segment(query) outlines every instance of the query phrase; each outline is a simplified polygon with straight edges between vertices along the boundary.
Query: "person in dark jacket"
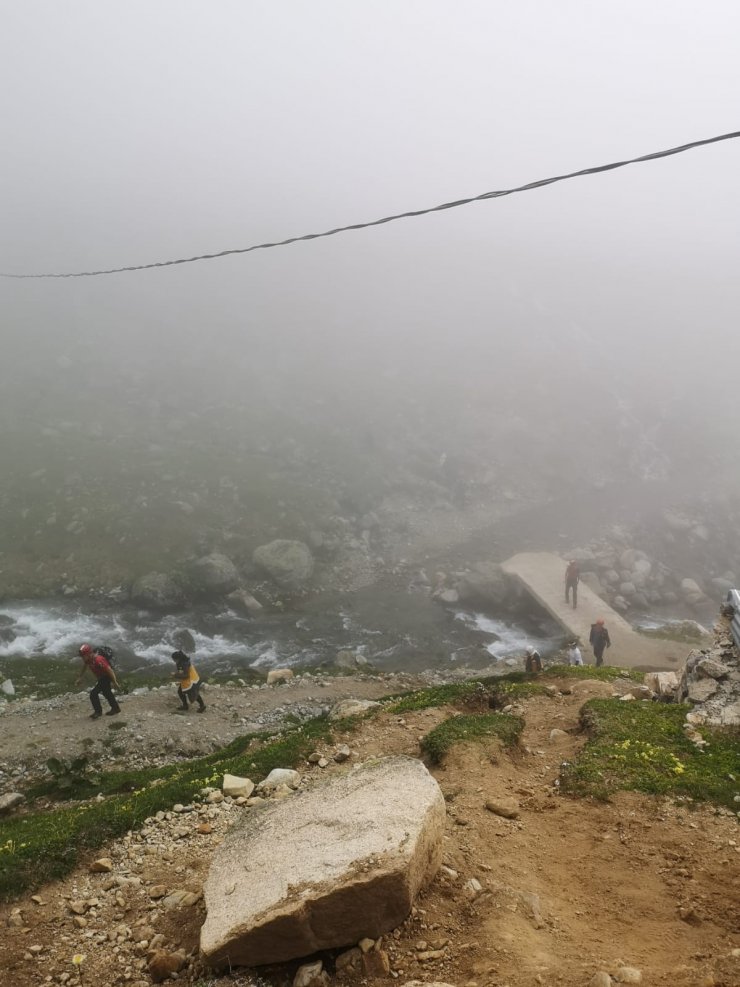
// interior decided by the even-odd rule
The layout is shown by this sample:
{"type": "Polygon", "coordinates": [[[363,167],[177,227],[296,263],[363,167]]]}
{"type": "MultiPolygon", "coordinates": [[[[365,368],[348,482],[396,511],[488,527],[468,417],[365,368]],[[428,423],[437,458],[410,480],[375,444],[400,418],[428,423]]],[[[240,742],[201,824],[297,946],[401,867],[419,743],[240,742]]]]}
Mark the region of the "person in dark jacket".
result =
{"type": "Polygon", "coordinates": [[[577,608],[577,589],[580,578],[577,560],[571,560],[568,564],[565,573],[565,600],[566,604],[570,602],[570,594],[572,589],[573,599],[573,609],[577,608]]]}
{"type": "Polygon", "coordinates": [[[91,690],[89,695],[93,710],[90,718],[94,720],[102,717],[101,693],[109,703],[110,709],[105,715],[112,716],[119,714],[121,709],[113,693],[113,686],[120,689],[114,670],[106,657],[88,644],[83,644],[78,651],[83,661],[83,666],[75,683],[80,683],[84,674],[88,669],[96,678],[96,684],[91,690]]]}
{"type": "Polygon", "coordinates": [[[179,649],[171,654],[172,659],[176,665],[176,670],[172,675],[179,680],[177,693],[181,703],[180,709],[176,712],[187,712],[189,708],[188,704],[192,705],[197,702],[199,713],[203,713],[206,708],[203,698],[200,694],[201,680],[197,671],[189,656],[179,649]]]}
{"type": "Polygon", "coordinates": [[[593,648],[597,667],[602,666],[604,650],[610,647],[611,643],[608,631],[605,626],[603,618],[599,618],[591,627],[589,641],[593,648]]]}

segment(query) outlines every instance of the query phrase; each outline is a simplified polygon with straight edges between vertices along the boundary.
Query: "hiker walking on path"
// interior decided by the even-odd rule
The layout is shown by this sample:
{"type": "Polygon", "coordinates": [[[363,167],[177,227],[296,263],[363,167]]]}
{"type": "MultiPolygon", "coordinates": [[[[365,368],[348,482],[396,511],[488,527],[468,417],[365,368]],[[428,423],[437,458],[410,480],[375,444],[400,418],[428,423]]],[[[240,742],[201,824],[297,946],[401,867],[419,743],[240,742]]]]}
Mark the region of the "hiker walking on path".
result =
{"type": "Polygon", "coordinates": [[[102,649],[94,649],[88,644],[83,644],[78,651],[84,663],[75,683],[79,685],[86,671],[90,670],[96,678],[96,684],[90,691],[89,695],[93,710],[90,718],[94,720],[102,717],[101,693],[109,703],[110,709],[105,715],[114,716],[122,711],[113,693],[113,686],[120,691],[120,687],[114,671],[107,657],[102,653],[102,649]]]}
{"type": "Polygon", "coordinates": [[[570,594],[572,589],[573,599],[573,609],[577,608],[577,589],[580,578],[577,560],[571,560],[567,566],[564,579],[565,585],[565,601],[567,605],[570,601],[570,594]]]}
{"type": "Polygon", "coordinates": [[[541,657],[538,651],[531,647],[526,648],[525,668],[526,674],[537,674],[542,672],[542,664],[541,657]]]}
{"type": "Polygon", "coordinates": [[[603,665],[603,656],[605,648],[609,648],[611,643],[608,631],[605,626],[603,618],[599,618],[591,627],[589,641],[592,646],[596,660],[596,666],[599,667],[603,665]]]}
{"type": "Polygon", "coordinates": [[[181,702],[181,708],[175,712],[187,712],[190,706],[197,701],[199,713],[203,713],[206,708],[204,701],[200,694],[201,680],[199,675],[189,656],[179,649],[172,653],[171,657],[176,664],[176,670],[173,676],[180,679],[177,692],[181,702]]]}

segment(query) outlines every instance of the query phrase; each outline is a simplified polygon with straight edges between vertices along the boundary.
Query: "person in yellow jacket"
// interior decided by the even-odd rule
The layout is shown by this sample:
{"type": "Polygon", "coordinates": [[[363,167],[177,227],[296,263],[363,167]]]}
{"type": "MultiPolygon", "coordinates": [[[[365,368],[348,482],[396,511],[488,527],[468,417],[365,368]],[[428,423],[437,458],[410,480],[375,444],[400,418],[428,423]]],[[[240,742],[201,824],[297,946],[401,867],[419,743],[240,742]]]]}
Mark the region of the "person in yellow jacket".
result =
{"type": "Polygon", "coordinates": [[[201,680],[199,675],[189,656],[180,650],[172,653],[171,657],[176,664],[176,670],[172,677],[179,679],[178,690],[178,696],[181,702],[181,708],[176,712],[187,712],[190,706],[197,701],[199,713],[203,713],[206,708],[204,701],[200,694],[201,680]]]}

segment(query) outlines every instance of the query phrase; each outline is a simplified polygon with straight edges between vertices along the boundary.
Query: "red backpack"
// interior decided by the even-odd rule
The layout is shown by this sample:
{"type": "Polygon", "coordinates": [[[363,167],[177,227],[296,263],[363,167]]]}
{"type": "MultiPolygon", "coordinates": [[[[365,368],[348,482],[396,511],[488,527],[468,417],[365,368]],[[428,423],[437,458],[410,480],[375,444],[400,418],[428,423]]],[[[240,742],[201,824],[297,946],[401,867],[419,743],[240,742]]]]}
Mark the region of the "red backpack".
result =
{"type": "Polygon", "coordinates": [[[94,675],[98,677],[107,676],[105,677],[110,677],[111,667],[106,658],[99,654],[94,654],[90,662],[89,666],[94,675]]]}

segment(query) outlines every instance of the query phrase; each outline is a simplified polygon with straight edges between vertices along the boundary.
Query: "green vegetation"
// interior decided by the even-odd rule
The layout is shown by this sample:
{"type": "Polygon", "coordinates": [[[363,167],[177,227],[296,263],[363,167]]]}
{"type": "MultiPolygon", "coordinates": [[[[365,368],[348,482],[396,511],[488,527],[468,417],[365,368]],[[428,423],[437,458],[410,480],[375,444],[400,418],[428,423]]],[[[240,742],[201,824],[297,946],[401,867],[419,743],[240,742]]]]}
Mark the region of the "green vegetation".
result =
{"type": "Polygon", "coordinates": [[[87,757],[83,756],[68,761],[53,757],[47,760],[46,764],[54,780],[54,784],[58,790],[70,792],[83,784],[94,786],[99,779],[99,775],[93,771],[87,757]]]}
{"type": "MultiPolygon", "coordinates": [[[[168,767],[102,774],[94,790],[111,796],[103,800],[36,813],[17,816],[0,824],[0,900],[12,899],[24,891],[63,876],[73,868],[80,856],[141,825],[144,820],[158,811],[171,809],[173,803],[189,803],[204,786],[217,783],[225,772],[262,778],[274,768],[294,764],[307,756],[319,741],[329,741],[331,736],[328,721],[317,719],[299,728],[277,735],[268,742],[260,742],[254,737],[239,738],[215,754],[168,767]]],[[[75,792],[90,796],[90,786],[84,776],[79,775],[62,791],[56,784],[56,793],[68,798],[75,792]]],[[[339,723],[337,729],[346,729],[346,724],[339,723]]]]}
{"type": "Polygon", "coordinates": [[[421,743],[422,750],[429,756],[434,763],[441,763],[448,751],[455,745],[462,742],[480,741],[494,738],[498,738],[506,746],[512,746],[517,743],[522,731],[524,722],[521,718],[505,714],[488,713],[486,714],[460,715],[449,718],[430,731],[423,739],[421,743]]]}
{"type": "Polygon", "coordinates": [[[508,676],[492,681],[489,687],[489,693],[492,707],[501,708],[508,705],[546,692],[545,686],[533,679],[520,674],[508,676]]]}
{"type": "Polygon", "coordinates": [[[397,713],[420,710],[433,707],[439,707],[467,701],[482,691],[485,692],[482,682],[477,680],[468,680],[463,682],[436,686],[414,692],[404,696],[391,704],[388,708],[390,712],[397,713]]]}
{"type": "Polygon", "coordinates": [[[686,795],[698,800],[716,802],[735,809],[733,799],[740,791],[740,733],[701,730],[708,747],[699,750],[685,735],[683,724],[688,707],[684,705],[645,703],[624,703],[616,700],[594,699],[585,704],[581,713],[582,724],[592,737],[574,763],[563,767],[561,774],[561,791],[605,799],[618,790],[628,789],[654,794],[686,795]]]}
{"type": "Polygon", "coordinates": [[[703,631],[698,624],[693,621],[684,621],[675,623],[664,624],[656,628],[636,628],[638,633],[650,638],[675,641],[681,643],[697,644],[709,640],[709,635],[703,631]]]}
{"type": "Polygon", "coordinates": [[[589,665],[575,666],[565,665],[548,666],[541,675],[548,677],[583,679],[594,679],[602,681],[611,681],[618,678],[628,678],[637,682],[642,682],[644,678],[643,673],[633,669],[627,669],[606,665],[599,667],[589,665]]]}

